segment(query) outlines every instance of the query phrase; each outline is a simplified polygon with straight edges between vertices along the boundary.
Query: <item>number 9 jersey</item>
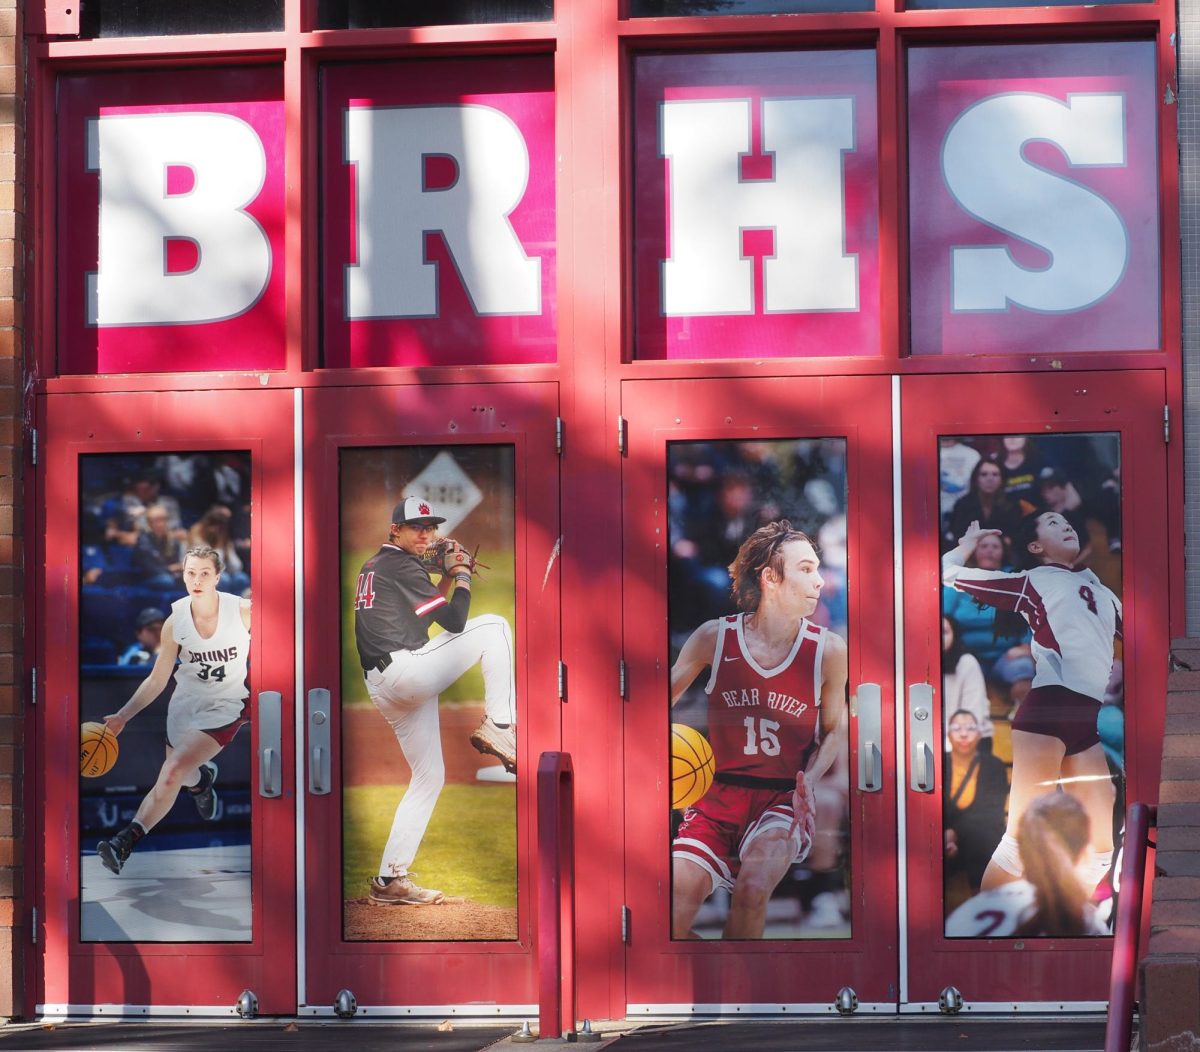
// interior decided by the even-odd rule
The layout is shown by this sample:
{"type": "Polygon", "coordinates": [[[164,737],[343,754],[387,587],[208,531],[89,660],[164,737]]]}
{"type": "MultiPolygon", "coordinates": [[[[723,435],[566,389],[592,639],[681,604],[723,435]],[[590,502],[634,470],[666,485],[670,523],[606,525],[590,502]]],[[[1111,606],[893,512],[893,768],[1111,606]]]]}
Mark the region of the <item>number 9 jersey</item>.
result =
{"type": "Polygon", "coordinates": [[[1060,686],[1103,702],[1114,661],[1113,642],[1121,623],[1121,601],[1090,569],[1045,564],[1024,572],[994,571],[950,565],[943,566],[943,581],[981,603],[1020,614],[1029,623],[1033,636],[1031,647],[1036,667],[1032,687],[1060,686]]]}

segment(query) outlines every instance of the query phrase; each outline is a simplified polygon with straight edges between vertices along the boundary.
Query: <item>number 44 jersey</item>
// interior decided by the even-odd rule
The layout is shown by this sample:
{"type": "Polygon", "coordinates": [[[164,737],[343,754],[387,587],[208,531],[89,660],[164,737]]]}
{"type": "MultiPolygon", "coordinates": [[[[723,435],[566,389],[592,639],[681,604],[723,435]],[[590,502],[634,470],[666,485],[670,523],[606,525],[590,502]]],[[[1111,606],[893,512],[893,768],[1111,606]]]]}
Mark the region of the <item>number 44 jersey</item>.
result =
{"type": "Polygon", "coordinates": [[[708,699],[708,731],[719,773],[789,781],[803,768],[818,738],[822,658],[826,631],[803,618],[789,656],[771,670],[761,667],[750,652],[744,636],[744,613],[721,618],[710,676],[705,688],[708,699]]]}

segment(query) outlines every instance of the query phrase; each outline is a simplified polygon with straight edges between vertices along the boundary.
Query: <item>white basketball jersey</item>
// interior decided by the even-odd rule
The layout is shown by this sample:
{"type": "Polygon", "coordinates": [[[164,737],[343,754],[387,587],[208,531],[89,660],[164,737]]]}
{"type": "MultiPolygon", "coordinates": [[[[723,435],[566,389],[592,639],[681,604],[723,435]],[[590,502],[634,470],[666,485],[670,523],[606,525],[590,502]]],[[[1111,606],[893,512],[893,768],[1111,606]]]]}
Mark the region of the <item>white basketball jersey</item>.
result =
{"type": "Polygon", "coordinates": [[[186,596],[172,603],[174,637],[180,648],[179,663],[174,674],[177,696],[183,693],[213,701],[245,699],[248,695],[247,678],[250,635],[243,622],[241,612],[241,599],[236,595],[218,592],[219,606],[217,629],[211,637],[203,639],[196,627],[191,615],[191,596],[186,596]]]}

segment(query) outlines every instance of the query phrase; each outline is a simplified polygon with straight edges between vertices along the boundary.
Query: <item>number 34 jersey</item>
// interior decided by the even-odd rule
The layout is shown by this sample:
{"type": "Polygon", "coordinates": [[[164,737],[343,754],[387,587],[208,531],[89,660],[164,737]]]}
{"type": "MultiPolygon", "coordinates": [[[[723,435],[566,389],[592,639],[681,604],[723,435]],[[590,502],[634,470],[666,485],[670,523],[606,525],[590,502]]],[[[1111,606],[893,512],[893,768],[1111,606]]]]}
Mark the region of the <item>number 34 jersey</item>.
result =
{"type": "Polygon", "coordinates": [[[994,571],[950,565],[943,566],[943,582],[984,604],[1020,614],[1029,624],[1033,635],[1031,647],[1036,669],[1032,687],[1059,685],[1103,702],[1113,663],[1113,642],[1121,623],[1121,600],[1089,569],[1074,569],[1050,563],[1025,572],[994,571]]]}
{"type": "Polygon", "coordinates": [[[744,632],[744,613],[720,618],[710,677],[707,683],[709,733],[718,772],[776,780],[792,780],[805,764],[818,737],[822,655],[825,641],[825,629],[802,619],[793,648],[777,667],[768,670],[759,665],[747,648],[744,632]]]}
{"type": "MultiPolygon", "coordinates": [[[[246,683],[250,638],[242,619],[240,598],[234,594],[218,592],[219,608],[217,629],[211,637],[203,638],[192,620],[190,595],[172,603],[173,635],[180,647],[179,664],[174,674],[176,689],[172,699],[172,706],[185,699],[195,699],[201,708],[214,707],[214,716],[227,711],[240,712],[240,705],[225,705],[221,702],[240,702],[249,695],[246,683]]],[[[203,726],[218,727],[223,723],[207,723],[203,726]]]]}

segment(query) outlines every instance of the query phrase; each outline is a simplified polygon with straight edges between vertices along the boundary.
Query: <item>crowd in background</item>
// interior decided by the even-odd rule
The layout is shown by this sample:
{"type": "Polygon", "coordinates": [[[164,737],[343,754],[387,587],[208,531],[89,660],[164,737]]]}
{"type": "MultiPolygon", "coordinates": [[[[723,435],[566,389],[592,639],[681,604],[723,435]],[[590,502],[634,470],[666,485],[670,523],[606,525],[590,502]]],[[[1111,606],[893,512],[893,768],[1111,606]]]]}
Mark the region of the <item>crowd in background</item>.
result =
{"type": "Polygon", "coordinates": [[[172,602],[185,594],[181,577],[184,552],[195,545],[208,545],[220,552],[225,562],[220,590],[247,595],[250,585],[250,458],[242,452],[208,452],[153,456],[125,454],[88,456],[81,459],[80,564],[81,598],[80,633],[82,665],[149,664],[157,649],[157,636],[172,602]]]}

